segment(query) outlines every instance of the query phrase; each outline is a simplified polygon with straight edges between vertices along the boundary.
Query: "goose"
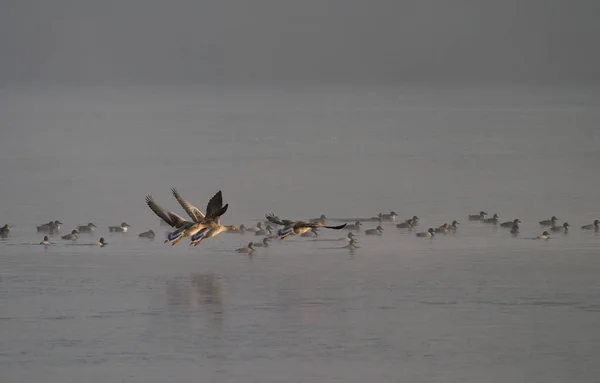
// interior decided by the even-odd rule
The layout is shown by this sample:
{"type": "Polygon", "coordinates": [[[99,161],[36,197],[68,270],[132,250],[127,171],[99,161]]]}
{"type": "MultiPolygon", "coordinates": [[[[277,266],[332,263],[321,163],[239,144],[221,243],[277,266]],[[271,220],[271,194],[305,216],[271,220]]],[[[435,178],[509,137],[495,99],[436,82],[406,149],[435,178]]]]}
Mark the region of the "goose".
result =
{"type": "Polygon", "coordinates": [[[315,228],[311,228],[310,230],[302,234],[301,233],[301,237],[318,237],[318,230],[315,228]]]}
{"type": "Polygon", "coordinates": [[[233,231],[239,230],[239,228],[233,225],[222,225],[216,220],[209,220],[204,223],[204,227],[190,237],[190,246],[196,246],[201,243],[204,239],[208,239],[216,236],[224,232],[233,231]]]}
{"type": "Polygon", "coordinates": [[[146,196],[146,202],[151,209],[156,214],[171,226],[176,228],[176,230],[168,234],[164,243],[172,241],[172,245],[177,244],[181,239],[192,236],[202,230],[210,226],[219,225],[220,218],[227,210],[228,204],[223,206],[222,193],[220,190],[208,201],[205,215],[199,209],[192,205],[180,195],[176,189],[172,188],[172,192],[176,199],[193,221],[187,221],[172,212],[165,213],[163,209],[154,202],[151,196],[146,196]]]}
{"type": "Polygon", "coordinates": [[[342,229],[347,226],[345,224],[334,226],[327,226],[320,222],[306,222],[300,221],[282,220],[272,214],[266,216],[267,220],[275,224],[279,225],[284,226],[283,228],[278,230],[277,235],[281,238],[279,239],[284,239],[290,235],[301,235],[305,233],[313,228],[323,227],[324,228],[338,230],[342,229]]]}

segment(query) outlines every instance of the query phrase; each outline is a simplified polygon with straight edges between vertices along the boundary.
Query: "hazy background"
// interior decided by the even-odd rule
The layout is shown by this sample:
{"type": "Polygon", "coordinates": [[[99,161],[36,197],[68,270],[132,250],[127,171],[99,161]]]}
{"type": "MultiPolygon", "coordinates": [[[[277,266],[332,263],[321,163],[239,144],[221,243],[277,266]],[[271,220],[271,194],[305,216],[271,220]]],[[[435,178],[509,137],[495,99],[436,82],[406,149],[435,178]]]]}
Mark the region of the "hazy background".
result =
{"type": "Polygon", "coordinates": [[[528,0],[485,1],[469,0],[440,1],[278,0],[231,1],[179,0],[170,1],[144,0],[69,1],[3,0],[0,5],[0,80],[4,83],[38,82],[67,83],[171,83],[186,84],[209,83],[343,83],[464,82],[599,82],[600,55],[596,47],[600,29],[597,19],[600,7],[596,1],[528,0]]]}
{"type": "MultiPolygon", "coordinates": [[[[141,1],[4,1],[0,5],[0,225],[13,224],[10,236],[0,241],[0,382],[7,382],[300,382],[591,382],[598,382],[600,346],[600,234],[578,228],[599,218],[600,108],[597,2],[589,1],[141,1]],[[169,191],[173,186],[201,209],[219,188],[230,205],[222,223],[252,225],[270,211],[284,218],[373,216],[394,209],[402,219],[420,215],[419,231],[457,219],[461,224],[456,234],[425,239],[387,223],[382,237],[359,236],[360,250],[348,251],[342,242],[287,238],[250,257],[233,252],[258,237],[226,233],[192,248],[184,241],[174,248],[161,242],[166,229],[145,204],[144,197],[151,193],[159,204],[183,215],[169,191]],[[46,250],[34,226],[56,219],[63,221],[63,233],[91,221],[99,227],[93,235],[83,235],[74,245],[55,236],[46,250]],[[507,230],[467,221],[467,216],[483,209],[504,221],[521,218],[521,234],[515,239],[507,230]],[[537,222],[554,215],[574,226],[569,234],[556,233],[550,241],[530,240],[542,232],[537,222]],[[108,233],[108,225],[131,224],[130,233],[108,233]],[[137,234],[152,228],[159,235],[155,242],[139,239],[137,234]],[[90,246],[103,235],[110,245],[103,248],[90,246]]],[[[348,233],[330,231],[320,234],[331,241],[348,233]]]]}

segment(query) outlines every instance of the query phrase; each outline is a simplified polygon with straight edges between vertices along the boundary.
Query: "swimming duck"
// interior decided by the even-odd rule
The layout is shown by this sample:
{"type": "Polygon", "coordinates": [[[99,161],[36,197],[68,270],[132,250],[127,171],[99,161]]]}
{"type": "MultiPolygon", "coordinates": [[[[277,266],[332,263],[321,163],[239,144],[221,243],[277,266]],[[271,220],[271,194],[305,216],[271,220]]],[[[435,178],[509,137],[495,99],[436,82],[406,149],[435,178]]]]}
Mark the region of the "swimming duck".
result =
{"type": "Polygon", "coordinates": [[[92,223],[88,223],[87,225],[79,226],[77,230],[80,232],[85,232],[90,233],[94,231],[97,227],[96,225],[92,223]]]}
{"type": "Polygon", "coordinates": [[[37,231],[40,232],[44,232],[53,233],[59,231],[62,224],[62,222],[55,220],[56,221],[51,221],[48,223],[37,226],[37,231]]]}
{"type": "Polygon", "coordinates": [[[594,220],[593,224],[590,224],[581,226],[581,229],[588,230],[592,230],[599,231],[600,229],[600,221],[596,219],[597,220],[594,220]]]}
{"type": "Polygon", "coordinates": [[[512,226],[510,232],[511,234],[515,235],[519,233],[520,231],[520,229],[518,223],[514,222],[512,226]]]}
{"type": "Polygon", "coordinates": [[[102,236],[99,241],[95,244],[101,247],[103,247],[107,245],[107,243],[106,243],[104,238],[102,236]]]}
{"type": "Polygon", "coordinates": [[[548,231],[544,231],[541,235],[533,239],[540,239],[545,240],[550,239],[550,236],[548,231]]]}
{"type": "Polygon", "coordinates": [[[555,226],[557,219],[558,221],[557,217],[553,216],[552,216],[550,220],[544,220],[539,222],[539,225],[542,226],[555,226]]]}
{"type": "Polygon", "coordinates": [[[229,229],[224,233],[234,233],[244,235],[247,230],[246,226],[243,224],[242,223],[239,227],[235,226],[231,226],[231,229],[229,229]]]}
{"type": "Polygon", "coordinates": [[[377,227],[373,229],[369,229],[364,232],[367,235],[382,235],[382,234],[384,230],[381,226],[377,226],[377,227]]]}
{"type": "Polygon", "coordinates": [[[438,233],[444,233],[444,234],[448,233],[449,229],[449,225],[446,223],[445,223],[437,228],[435,228],[435,232],[438,233]]]}
{"type": "Polygon", "coordinates": [[[507,228],[511,228],[516,224],[520,223],[522,222],[518,219],[514,219],[513,221],[509,221],[501,223],[500,226],[500,227],[507,228]]]}
{"type": "Polygon", "coordinates": [[[44,245],[47,246],[52,244],[49,240],[48,236],[44,236],[43,242],[42,240],[40,243],[40,245],[44,245]]]}
{"type": "Polygon", "coordinates": [[[415,215],[412,218],[412,225],[414,226],[418,226],[419,224],[419,220],[420,218],[415,215]]]}
{"type": "Polygon", "coordinates": [[[209,200],[206,210],[206,214],[204,214],[197,208],[184,199],[175,188],[171,188],[173,195],[192,220],[191,222],[185,220],[174,213],[170,212],[166,213],[163,209],[154,202],[151,196],[146,196],[146,202],[151,209],[156,214],[171,226],[176,228],[176,230],[168,234],[164,243],[173,241],[172,245],[177,244],[181,239],[195,235],[200,231],[209,227],[214,228],[215,225],[220,225],[220,216],[224,214],[227,210],[229,204],[223,205],[222,194],[220,190],[209,200]]]}
{"type": "Polygon", "coordinates": [[[351,232],[349,232],[347,236],[343,238],[342,238],[339,240],[345,241],[352,242],[350,241],[355,240],[356,236],[351,232]]]}
{"type": "Polygon", "coordinates": [[[254,246],[253,242],[249,242],[248,246],[246,247],[240,248],[236,250],[237,253],[241,253],[252,254],[254,251],[254,246]]]}
{"type": "Polygon", "coordinates": [[[309,222],[322,222],[320,223],[325,224],[327,218],[324,214],[320,214],[322,215],[318,218],[314,219],[310,219],[309,222]]]}
{"type": "Polygon", "coordinates": [[[457,225],[461,224],[455,220],[454,219],[449,228],[450,231],[455,233],[457,229],[457,225]]]}
{"type": "Polygon", "coordinates": [[[284,239],[290,235],[301,235],[305,233],[313,228],[323,227],[324,228],[338,230],[342,229],[347,226],[345,224],[334,226],[327,226],[320,222],[306,222],[300,221],[282,220],[272,214],[266,216],[267,220],[275,224],[285,226],[277,232],[280,239],[284,239]]]}
{"type": "Polygon", "coordinates": [[[480,211],[480,213],[476,215],[469,215],[468,220],[471,221],[483,221],[488,214],[486,212],[482,211],[480,211]]]}
{"type": "Polygon", "coordinates": [[[358,246],[356,246],[356,242],[357,243],[355,239],[351,239],[347,245],[341,248],[354,249],[361,248],[358,246]]]}
{"type": "Polygon", "coordinates": [[[256,247],[269,247],[269,243],[267,243],[271,240],[267,237],[265,237],[261,243],[253,243],[253,246],[256,247]]]}
{"type": "Polygon", "coordinates": [[[499,218],[497,214],[494,214],[492,218],[482,219],[483,223],[490,224],[498,225],[499,218]]]}
{"type": "Polygon", "coordinates": [[[0,238],[7,238],[9,234],[10,230],[10,226],[9,224],[5,224],[4,226],[0,228],[0,238]]]}
{"type": "Polygon", "coordinates": [[[435,231],[433,228],[429,228],[428,231],[424,232],[417,233],[416,236],[419,237],[434,237],[435,233],[435,231]]]}
{"type": "Polygon", "coordinates": [[[78,234],[80,233],[76,230],[71,230],[73,231],[69,234],[65,235],[61,237],[64,240],[70,240],[74,241],[78,239],[78,234]]]}
{"type": "Polygon", "coordinates": [[[551,227],[550,230],[554,232],[563,232],[567,233],[570,225],[566,222],[564,224],[560,226],[556,226],[556,225],[551,227]]]}
{"type": "Polygon", "coordinates": [[[139,234],[138,237],[143,238],[147,238],[154,239],[155,237],[155,233],[152,231],[154,230],[150,230],[139,234]]]}
{"type": "Polygon", "coordinates": [[[270,225],[266,225],[265,227],[257,231],[255,231],[255,235],[260,236],[270,236],[271,234],[272,227],[270,225]]]}
{"type": "MultiPolygon", "coordinates": [[[[318,237],[318,230],[315,228],[311,228],[310,230],[302,234],[301,233],[301,237],[318,237]]],[[[313,221],[316,222],[320,222],[318,221],[313,221]]]]}
{"type": "Polygon", "coordinates": [[[362,226],[362,224],[360,221],[356,221],[354,224],[346,225],[345,228],[347,230],[356,231],[360,231],[360,226],[362,226]]]}
{"type": "Polygon", "coordinates": [[[109,226],[109,232],[123,232],[121,233],[127,232],[128,228],[132,227],[131,226],[125,222],[122,222],[120,226],[109,226]]]}
{"type": "Polygon", "coordinates": [[[395,222],[398,215],[398,214],[393,211],[392,211],[388,214],[379,213],[377,217],[374,218],[377,219],[381,222],[395,222]]]}
{"type": "Polygon", "coordinates": [[[413,223],[413,219],[409,219],[405,221],[405,222],[397,224],[396,227],[399,228],[405,228],[410,229],[414,227],[413,223]]]}
{"type": "Polygon", "coordinates": [[[248,227],[247,226],[246,231],[250,232],[254,232],[255,233],[259,231],[263,230],[262,223],[262,222],[258,221],[255,227],[248,227]]]}

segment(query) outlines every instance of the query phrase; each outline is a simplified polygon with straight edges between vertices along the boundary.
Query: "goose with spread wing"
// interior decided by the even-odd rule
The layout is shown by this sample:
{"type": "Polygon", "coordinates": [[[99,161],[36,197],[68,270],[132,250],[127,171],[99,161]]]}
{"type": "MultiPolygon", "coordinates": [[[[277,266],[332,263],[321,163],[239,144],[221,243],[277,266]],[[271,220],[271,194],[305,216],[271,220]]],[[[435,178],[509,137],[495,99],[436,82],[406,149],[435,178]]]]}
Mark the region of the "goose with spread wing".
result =
{"type": "Polygon", "coordinates": [[[223,206],[222,199],[222,194],[219,190],[207,204],[206,214],[202,213],[199,209],[194,206],[187,201],[173,188],[172,190],[173,194],[182,207],[193,221],[187,221],[176,214],[172,212],[166,212],[154,202],[151,196],[146,197],[146,201],[149,207],[165,222],[176,229],[176,230],[168,234],[165,242],[173,241],[172,245],[174,245],[184,238],[192,236],[205,228],[212,222],[218,222],[220,216],[226,212],[228,205],[223,206]]]}
{"type": "MultiPolygon", "coordinates": [[[[172,193],[181,206],[195,223],[187,232],[186,235],[182,236],[177,231],[172,234],[174,238],[174,244],[176,243],[184,237],[191,236],[192,242],[197,242],[196,234],[203,232],[200,236],[200,240],[205,238],[209,230],[218,229],[219,233],[231,229],[236,229],[232,226],[224,226],[220,225],[220,218],[227,210],[229,204],[223,205],[222,192],[218,191],[208,203],[207,205],[205,214],[182,197],[175,188],[172,188],[172,193]]],[[[212,236],[216,235],[213,230],[212,236]]]]}
{"type": "Polygon", "coordinates": [[[283,228],[279,229],[277,233],[281,240],[291,235],[301,235],[311,230],[311,229],[321,227],[329,229],[339,230],[344,228],[346,224],[335,226],[326,226],[322,221],[314,222],[293,221],[287,220],[282,220],[277,217],[273,214],[268,214],[270,215],[266,215],[266,219],[275,224],[283,226],[283,228]]]}

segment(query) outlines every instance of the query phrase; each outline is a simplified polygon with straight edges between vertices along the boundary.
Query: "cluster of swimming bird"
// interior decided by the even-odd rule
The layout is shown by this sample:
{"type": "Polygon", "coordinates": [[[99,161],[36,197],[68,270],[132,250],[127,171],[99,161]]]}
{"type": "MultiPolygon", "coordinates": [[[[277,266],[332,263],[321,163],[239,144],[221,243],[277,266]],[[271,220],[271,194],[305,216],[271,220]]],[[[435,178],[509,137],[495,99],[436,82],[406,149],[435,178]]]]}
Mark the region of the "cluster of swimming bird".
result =
{"type": "MultiPolygon", "coordinates": [[[[379,222],[379,226],[363,231],[366,236],[382,235],[384,230],[381,226],[383,222],[396,222],[398,215],[393,211],[388,214],[379,213],[376,217],[357,219],[328,219],[325,215],[306,221],[281,219],[273,214],[267,214],[265,222],[258,222],[254,228],[249,228],[244,225],[221,225],[221,217],[227,212],[228,204],[223,205],[222,191],[218,191],[209,201],[204,213],[181,196],[177,189],[171,188],[172,194],[191,220],[187,220],[171,211],[167,211],[158,205],[150,194],[146,198],[146,205],[166,224],[175,229],[168,233],[164,242],[175,245],[185,238],[190,238],[190,245],[196,246],[206,239],[212,238],[222,233],[236,233],[243,234],[250,232],[264,237],[261,243],[250,242],[248,246],[235,250],[240,253],[253,253],[255,247],[268,247],[270,240],[277,238],[281,240],[293,235],[305,237],[318,237],[320,228],[336,230],[346,229],[351,232],[341,239],[349,243],[342,248],[358,249],[356,238],[352,232],[361,231],[362,221],[379,222]],[[326,221],[355,222],[352,224],[326,225],[326,221]],[[271,224],[280,226],[275,235],[271,224]]],[[[478,214],[469,215],[468,220],[507,228],[515,236],[520,233],[519,219],[500,223],[498,213],[489,218],[486,212],[482,211],[478,214]]],[[[549,228],[533,239],[550,239],[549,231],[567,233],[571,226],[566,222],[558,226],[557,217],[553,216],[548,220],[539,221],[540,226],[549,228]]],[[[437,234],[456,233],[459,223],[455,219],[451,224],[445,223],[441,226],[416,233],[418,237],[432,238],[437,234]]],[[[63,223],[56,220],[37,226],[37,231],[46,234],[40,245],[52,245],[48,237],[58,233],[63,223]]],[[[77,241],[79,233],[92,233],[98,228],[94,223],[88,223],[87,225],[79,226],[68,234],[61,236],[62,240],[77,241]]],[[[395,228],[411,230],[419,225],[419,217],[415,216],[397,224],[395,228]]],[[[124,221],[121,225],[108,227],[109,232],[126,233],[131,226],[124,221]]],[[[600,220],[595,220],[592,224],[583,225],[580,229],[600,232],[600,220]]],[[[0,238],[7,238],[10,232],[10,225],[7,224],[0,228],[0,238]]],[[[139,238],[148,238],[152,239],[157,235],[150,230],[139,234],[139,238]]],[[[102,236],[94,245],[103,246],[108,245],[102,236]]]]}
{"type": "MultiPolygon", "coordinates": [[[[46,234],[40,244],[43,245],[49,245],[53,244],[48,237],[58,234],[61,228],[62,222],[56,220],[37,226],[37,232],[46,234]]],[[[70,233],[61,236],[61,240],[74,241],[78,240],[81,233],[86,233],[91,234],[99,227],[91,222],[86,225],[78,226],[77,229],[73,229],[70,233]]],[[[118,233],[126,233],[131,226],[125,222],[118,226],[109,226],[108,228],[109,232],[118,233]]],[[[102,247],[108,245],[103,236],[96,242],[91,245],[97,245],[102,247]]],[[[139,237],[154,237],[154,232],[152,230],[140,234],[139,237]]],[[[2,239],[8,236],[10,225],[5,225],[6,229],[6,233],[2,235],[2,239]]]]}

